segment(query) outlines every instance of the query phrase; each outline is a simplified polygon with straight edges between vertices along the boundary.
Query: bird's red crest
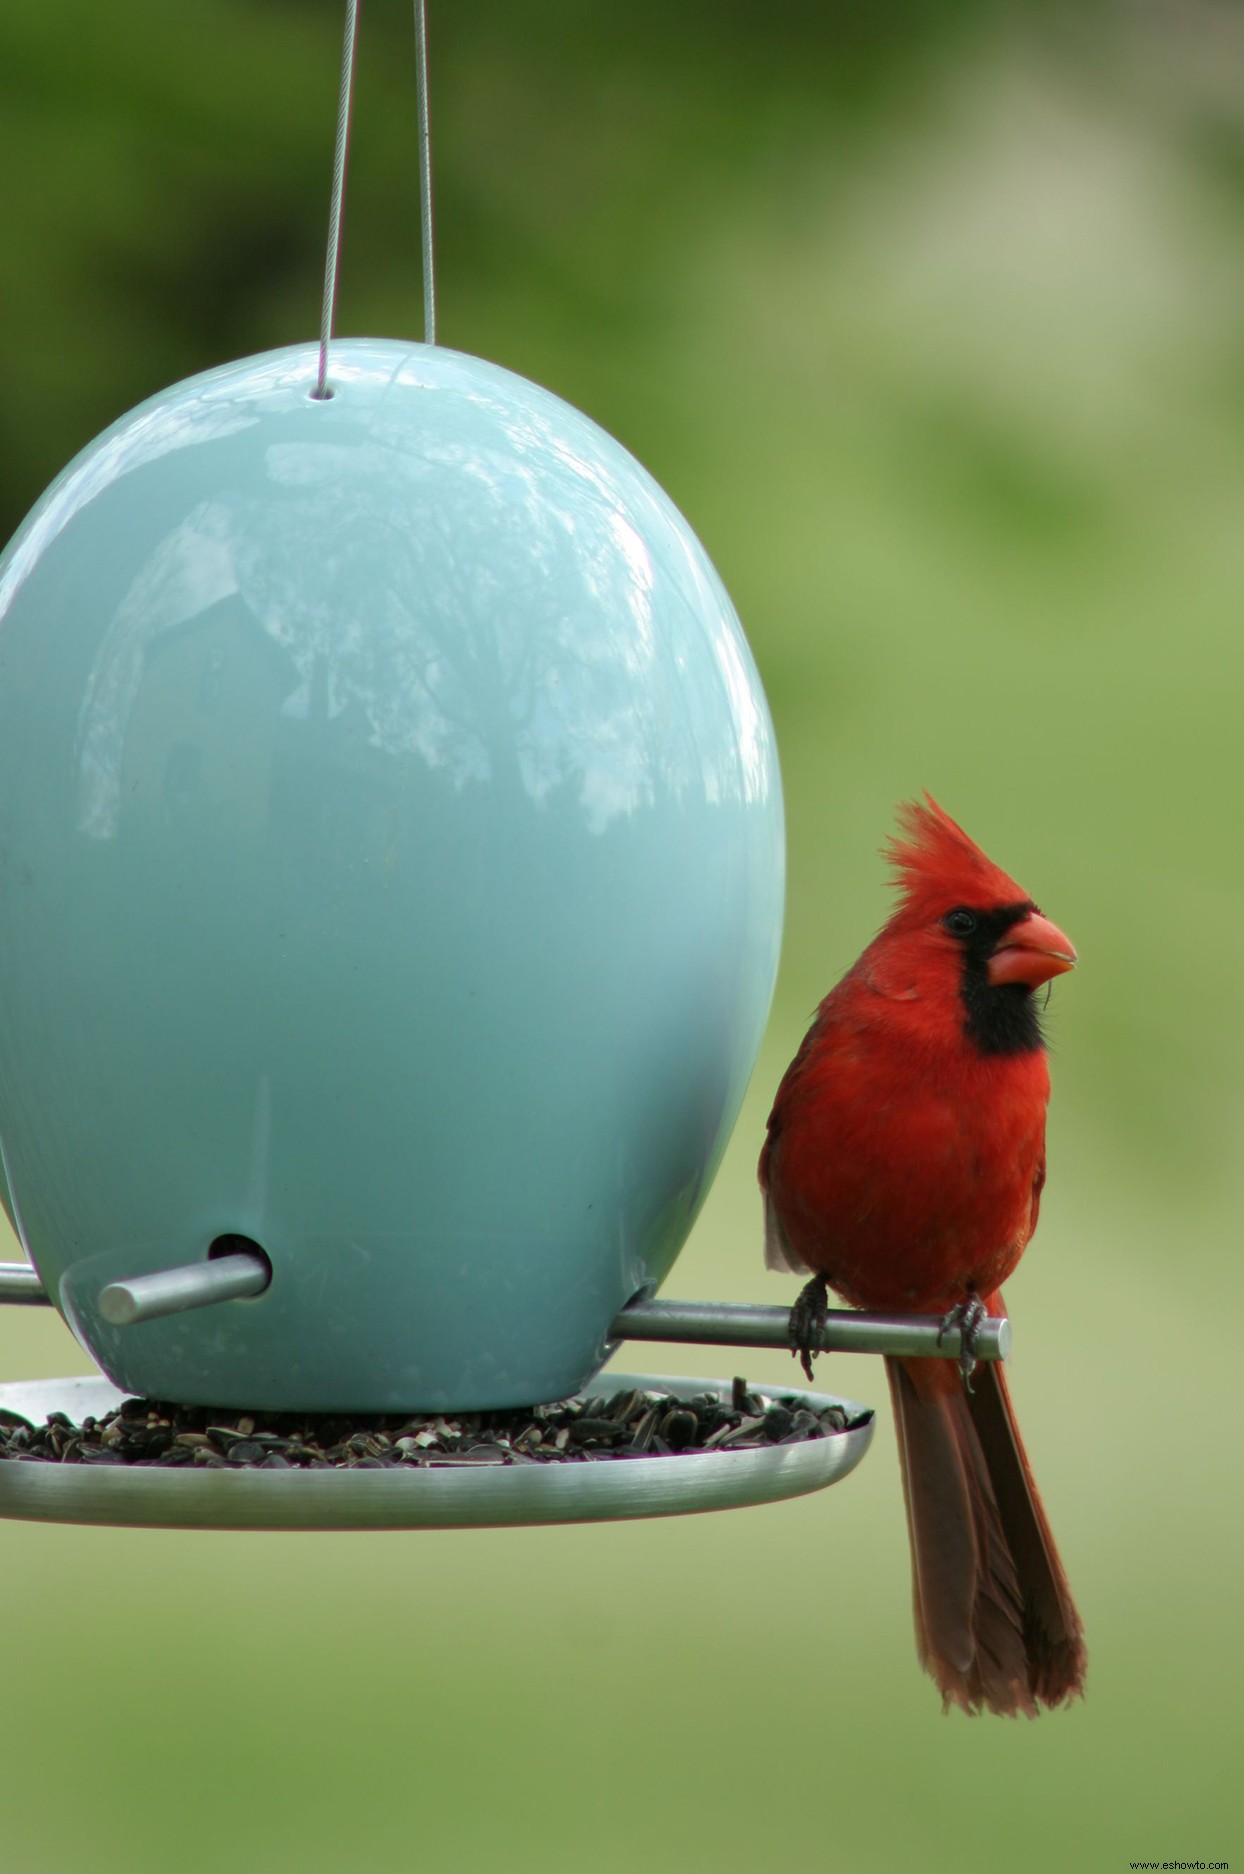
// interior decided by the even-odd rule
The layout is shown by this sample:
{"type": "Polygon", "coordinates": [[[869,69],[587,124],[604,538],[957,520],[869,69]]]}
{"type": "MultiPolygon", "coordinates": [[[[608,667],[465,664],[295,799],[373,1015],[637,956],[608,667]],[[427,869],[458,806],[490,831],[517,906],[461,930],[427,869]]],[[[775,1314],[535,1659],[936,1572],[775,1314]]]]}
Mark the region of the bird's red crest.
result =
{"type": "Polygon", "coordinates": [[[1023,903],[1028,896],[1012,878],[994,864],[927,792],[924,803],[908,802],[898,807],[900,834],[889,841],[884,854],[895,869],[900,901],[897,919],[923,922],[960,903],[980,909],[1023,903]]]}

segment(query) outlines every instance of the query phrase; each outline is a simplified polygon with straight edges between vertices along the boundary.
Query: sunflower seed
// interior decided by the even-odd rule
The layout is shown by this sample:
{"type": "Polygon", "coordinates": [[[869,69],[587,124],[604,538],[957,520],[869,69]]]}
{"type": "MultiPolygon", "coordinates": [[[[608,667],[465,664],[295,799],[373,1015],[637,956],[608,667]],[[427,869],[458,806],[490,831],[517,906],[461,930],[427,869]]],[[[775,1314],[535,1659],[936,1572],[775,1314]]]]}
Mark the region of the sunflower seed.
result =
{"type": "Polygon", "coordinates": [[[91,1416],[77,1429],[65,1413],[53,1413],[37,1428],[16,1414],[0,1414],[0,1460],[216,1468],[368,1468],[567,1463],[676,1458],[681,1452],[741,1451],[842,1433],[853,1421],[841,1404],[810,1408],[804,1395],[754,1393],[740,1376],[733,1382],[728,1401],[706,1388],[685,1400],[654,1389],[637,1388],[555,1404],[460,1414],[324,1415],[182,1407],[159,1401],[127,1400],[100,1421],[91,1416]]]}

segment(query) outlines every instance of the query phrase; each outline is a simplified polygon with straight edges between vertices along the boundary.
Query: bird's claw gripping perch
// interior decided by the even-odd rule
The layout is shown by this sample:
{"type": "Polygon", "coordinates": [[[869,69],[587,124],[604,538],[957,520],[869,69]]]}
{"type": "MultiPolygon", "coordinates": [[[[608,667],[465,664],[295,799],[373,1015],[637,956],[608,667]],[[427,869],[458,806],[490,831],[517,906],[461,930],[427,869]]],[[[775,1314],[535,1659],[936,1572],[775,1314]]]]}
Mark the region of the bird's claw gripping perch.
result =
{"type": "Polygon", "coordinates": [[[975,1351],[979,1326],[986,1317],[986,1309],[977,1295],[969,1295],[965,1300],[951,1308],[942,1319],[937,1337],[939,1346],[947,1334],[958,1330],[961,1342],[958,1365],[967,1391],[972,1392],[971,1379],[978,1363],[975,1351]]]}
{"type": "Polygon", "coordinates": [[[813,1380],[813,1362],[816,1352],[820,1351],[818,1343],[827,1323],[829,1311],[827,1278],[817,1273],[803,1288],[791,1309],[788,1330],[788,1337],[793,1357],[798,1358],[809,1383],[813,1380]]]}

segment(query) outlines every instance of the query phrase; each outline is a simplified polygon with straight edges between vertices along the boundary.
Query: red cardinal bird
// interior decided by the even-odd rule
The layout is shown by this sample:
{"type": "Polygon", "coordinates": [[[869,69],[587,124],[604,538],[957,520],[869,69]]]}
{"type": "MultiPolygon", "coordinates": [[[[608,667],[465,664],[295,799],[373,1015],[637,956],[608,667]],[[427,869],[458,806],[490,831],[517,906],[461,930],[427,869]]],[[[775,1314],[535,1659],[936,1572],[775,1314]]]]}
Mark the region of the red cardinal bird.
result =
{"type": "Polygon", "coordinates": [[[1048,1067],[1033,991],[1077,960],[1071,942],[928,795],[899,809],[902,837],[889,842],[901,900],[889,922],[824,1001],[776,1096],[759,1165],[769,1267],[814,1274],[792,1312],[792,1342],[806,1354],[810,1329],[825,1316],[827,1283],[854,1307],[943,1315],[964,1329],[965,1359],[888,1358],[912,1550],[917,1650],[950,1707],[1029,1715],[1081,1693],[1086,1661],[1081,1625],[1020,1438],[1001,1365],[991,1360],[971,1383],[970,1328],[983,1312],[1003,1313],[1000,1285],[1010,1276],[1035,1228],[1044,1177],[1048,1067]]]}

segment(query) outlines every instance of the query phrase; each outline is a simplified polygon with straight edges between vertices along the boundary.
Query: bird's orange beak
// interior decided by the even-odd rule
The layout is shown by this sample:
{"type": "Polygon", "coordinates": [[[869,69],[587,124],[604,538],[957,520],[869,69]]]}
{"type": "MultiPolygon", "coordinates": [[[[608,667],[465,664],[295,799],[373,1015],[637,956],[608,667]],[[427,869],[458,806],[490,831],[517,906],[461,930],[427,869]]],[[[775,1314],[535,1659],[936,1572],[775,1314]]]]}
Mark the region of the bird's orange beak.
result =
{"type": "Polygon", "coordinates": [[[1038,913],[1032,912],[1010,928],[987,962],[987,977],[991,985],[1018,983],[1034,987],[1074,967],[1078,956],[1073,944],[1057,926],[1038,913]]]}

